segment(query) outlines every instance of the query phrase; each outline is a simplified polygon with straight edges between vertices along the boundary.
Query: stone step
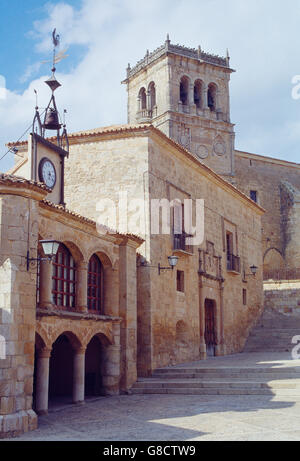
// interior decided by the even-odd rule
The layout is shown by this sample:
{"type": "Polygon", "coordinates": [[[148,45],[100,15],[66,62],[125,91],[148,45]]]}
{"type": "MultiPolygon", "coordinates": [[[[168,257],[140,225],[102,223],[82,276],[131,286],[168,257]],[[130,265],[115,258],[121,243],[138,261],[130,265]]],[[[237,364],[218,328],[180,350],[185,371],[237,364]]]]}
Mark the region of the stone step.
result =
{"type": "Polygon", "coordinates": [[[295,397],[299,398],[300,394],[300,389],[282,389],[260,388],[251,389],[249,388],[189,388],[191,387],[181,388],[177,387],[171,388],[135,388],[131,390],[132,394],[170,394],[193,395],[257,395],[288,396],[295,397]]]}
{"type": "Polygon", "coordinates": [[[207,381],[201,380],[178,380],[158,381],[150,378],[149,380],[136,382],[132,389],[139,389],[158,388],[162,389],[185,388],[215,389],[287,389],[294,389],[300,391],[300,379],[296,380],[276,381],[236,381],[236,382],[224,380],[211,380],[207,381]]]}
{"type": "Polygon", "coordinates": [[[253,375],[249,374],[244,374],[240,375],[236,374],[230,375],[224,375],[216,373],[204,374],[206,375],[200,374],[178,374],[174,373],[164,377],[160,375],[153,375],[153,379],[163,379],[166,381],[176,379],[184,379],[188,380],[197,379],[221,379],[225,378],[236,381],[246,379],[250,381],[258,380],[259,379],[263,380],[290,379],[298,379],[299,374],[284,374],[282,377],[278,374],[264,374],[258,375],[254,377],[253,375]]]}
{"type": "Polygon", "coordinates": [[[176,374],[180,375],[187,374],[191,375],[198,374],[204,375],[208,374],[231,375],[236,375],[240,376],[245,373],[246,374],[258,375],[263,374],[277,374],[281,376],[285,374],[295,374],[300,377],[300,367],[269,367],[259,366],[257,367],[198,367],[180,367],[164,368],[155,370],[152,376],[158,376],[156,375],[165,376],[171,374],[176,374]]]}

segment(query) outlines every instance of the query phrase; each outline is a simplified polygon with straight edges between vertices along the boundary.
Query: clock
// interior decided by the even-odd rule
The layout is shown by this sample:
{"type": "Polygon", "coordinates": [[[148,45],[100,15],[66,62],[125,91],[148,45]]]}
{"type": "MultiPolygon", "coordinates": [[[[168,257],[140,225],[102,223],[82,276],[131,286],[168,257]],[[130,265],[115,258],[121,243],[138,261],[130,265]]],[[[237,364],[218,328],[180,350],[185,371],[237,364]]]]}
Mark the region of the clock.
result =
{"type": "Polygon", "coordinates": [[[45,183],[48,188],[53,189],[56,183],[56,172],[54,164],[47,158],[45,157],[40,161],[39,166],[39,178],[41,182],[45,183]]]}

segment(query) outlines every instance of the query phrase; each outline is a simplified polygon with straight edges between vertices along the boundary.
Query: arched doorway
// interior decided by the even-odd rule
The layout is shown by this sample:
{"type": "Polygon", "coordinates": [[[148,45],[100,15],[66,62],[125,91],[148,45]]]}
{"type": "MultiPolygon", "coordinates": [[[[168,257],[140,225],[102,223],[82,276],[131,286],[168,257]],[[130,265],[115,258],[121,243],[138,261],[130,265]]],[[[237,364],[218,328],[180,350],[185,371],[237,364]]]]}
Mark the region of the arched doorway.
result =
{"type": "Polygon", "coordinates": [[[205,330],[204,334],[206,346],[206,352],[207,356],[215,356],[215,348],[217,344],[216,339],[217,335],[216,334],[216,302],[211,299],[205,299],[205,330]]]}
{"type": "Polygon", "coordinates": [[[62,334],[56,340],[53,345],[50,361],[49,370],[49,403],[50,405],[58,401],[70,402],[72,401],[73,385],[73,367],[74,351],[70,341],[66,334],[62,334]]]}
{"type": "Polygon", "coordinates": [[[105,392],[103,380],[105,360],[105,352],[105,348],[98,336],[94,336],[91,340],[87,347],[86,351],[85,360],[85,397],[105,395],[105,392]]]}

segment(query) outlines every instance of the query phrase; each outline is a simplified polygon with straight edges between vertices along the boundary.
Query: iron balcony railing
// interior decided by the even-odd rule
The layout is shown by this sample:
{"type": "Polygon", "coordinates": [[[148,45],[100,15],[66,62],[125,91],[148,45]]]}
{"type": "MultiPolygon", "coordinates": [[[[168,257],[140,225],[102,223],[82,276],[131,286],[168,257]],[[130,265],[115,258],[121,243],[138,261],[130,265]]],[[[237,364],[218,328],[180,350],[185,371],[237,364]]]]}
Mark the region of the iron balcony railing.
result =
{"type": "Polygon", "coordinates": [[[239,273],[240,273],[241,269],[240,268],[240,257],[236,256],[232,254],[227,254],[227,271],[233,271],[239,273]]]}
{"type": "Polygon", "coordinates": [[[189,245],[186,244],[186,239],[192,236],[190,234],[182,233],[180,234],[174,234],[173,237],[173,249],[176,250],[180,250],[185,251],[191,253],[193,252],[193,247],[189,245]]]}

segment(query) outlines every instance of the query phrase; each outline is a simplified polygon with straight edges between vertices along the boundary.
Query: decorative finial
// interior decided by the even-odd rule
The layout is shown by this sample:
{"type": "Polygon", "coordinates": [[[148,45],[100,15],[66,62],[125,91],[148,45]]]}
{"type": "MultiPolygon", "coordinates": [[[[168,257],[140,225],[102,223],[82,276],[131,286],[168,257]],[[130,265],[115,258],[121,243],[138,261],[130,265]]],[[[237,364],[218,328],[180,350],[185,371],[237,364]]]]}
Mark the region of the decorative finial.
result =
{"type": "Polygon", "coordinates": [[[170,43],[169,33],[167,33],[167,37],[165,42],[165,46],[166,50],[168,50],[169,46],[171,42],[170,43]]]}
{"type": "Polygon", "coordinates": [[[38,94],[36,89],[34,89],[34,91],[36,99],[36,105],[35,109],[38,110],[38,94]]]}
{"type": "Polygon", "coordinates": [[[227,65],[229,65],[230,59],[229,51],[227,47],[226,54],[226,59],[227,65]]]}
{"type": "Polygon", "coordinates": [[[198,45],[198,57],[200,60],[201,56],[201,51],[202,53],[201,47],[202,46],[198,45]]]}

